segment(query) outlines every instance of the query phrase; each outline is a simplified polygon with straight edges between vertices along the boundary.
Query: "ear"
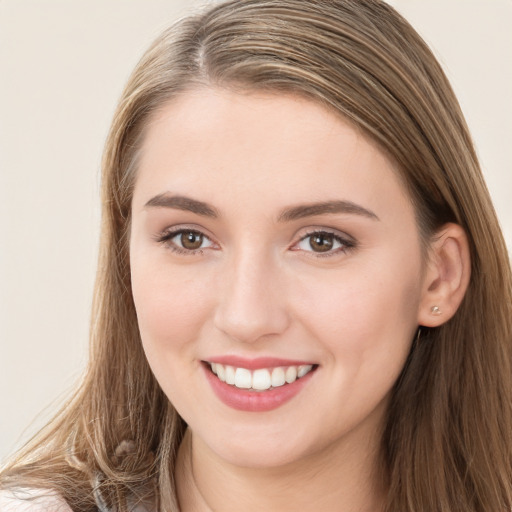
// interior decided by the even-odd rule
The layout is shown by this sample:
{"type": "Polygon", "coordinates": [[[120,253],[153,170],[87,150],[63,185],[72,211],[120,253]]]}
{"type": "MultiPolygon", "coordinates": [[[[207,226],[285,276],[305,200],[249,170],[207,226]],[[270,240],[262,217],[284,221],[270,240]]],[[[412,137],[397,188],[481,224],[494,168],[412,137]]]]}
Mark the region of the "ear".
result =
{"type": "Polygon", "coordinates": [[[418,314],[418,324],[428,327],[436,327],[445,323],[455,314],[465,294],[469,283],[471,268],[469,246],[466,234],[462,227],[453,223],[447,223],[432,238],[429,251],[429,255],[425,271],[422,294],[418,314]]]}

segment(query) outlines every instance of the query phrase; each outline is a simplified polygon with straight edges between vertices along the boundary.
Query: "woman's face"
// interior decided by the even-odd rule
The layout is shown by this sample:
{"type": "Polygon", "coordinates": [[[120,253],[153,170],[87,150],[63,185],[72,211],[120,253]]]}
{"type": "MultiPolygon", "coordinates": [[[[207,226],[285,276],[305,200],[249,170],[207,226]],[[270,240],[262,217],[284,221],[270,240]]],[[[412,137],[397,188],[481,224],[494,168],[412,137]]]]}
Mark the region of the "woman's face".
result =
{"type": "Polygon", "coordinates": [[[321,106],[307,100],[285,95],[240,94],[214,89],[189,92],[167,104],[151,122],[144,142],[133,196],[130,250],[133,293],[143,345],[150,365],[163,390],[189,426],[197,442],[226,461],[248,466],[274,466],[337,450],[369,450],[378,436],[390,391],[404,365],[417,326],[423,270],[419,238],[413,208],[390,160],[360,133],[321,106]]]}

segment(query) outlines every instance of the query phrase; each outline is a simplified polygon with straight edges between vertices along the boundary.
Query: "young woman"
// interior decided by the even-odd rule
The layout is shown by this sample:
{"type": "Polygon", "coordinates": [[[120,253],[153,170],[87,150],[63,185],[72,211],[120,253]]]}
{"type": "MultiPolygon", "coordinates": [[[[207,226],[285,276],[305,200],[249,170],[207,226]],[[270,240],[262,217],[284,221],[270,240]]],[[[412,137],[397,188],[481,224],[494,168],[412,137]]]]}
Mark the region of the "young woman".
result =
{"type": "Polygon", "coordinates": [[[220,4],[167,30],[148,51],[130,78],[116,113],[105,151],[103,183],[103,240],[94,307],[91,360],[83,385],[67,406],[0,476],[5,510],[138,510],[153,511],[312,510],[353,512],[498,511],[512,508],[511,378],[512,280],[506,249],[460,108],[442,71],[424,42],[392,8],[378,0],[237,0],[220,4]]]}

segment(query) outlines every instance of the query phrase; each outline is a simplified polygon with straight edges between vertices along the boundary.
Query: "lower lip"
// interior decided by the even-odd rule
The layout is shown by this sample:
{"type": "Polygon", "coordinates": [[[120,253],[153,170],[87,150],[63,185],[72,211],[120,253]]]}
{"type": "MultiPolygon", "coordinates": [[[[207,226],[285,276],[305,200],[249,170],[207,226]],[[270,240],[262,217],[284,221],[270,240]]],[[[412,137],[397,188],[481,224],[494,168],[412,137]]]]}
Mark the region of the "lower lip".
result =
{"type": "Polygon", "coordinates": [[[206,377],[216,395],[223,403],[232,408],[243,411],[259,412],[269,411],[278,408],[290,400],[298,394],[310,380],[315,370],[309,372],[309,373],[290,384],[286,384],[282,386],[264,391],[256,391],[238,388],[221,381],[217,376],[210,371],[209,366],[203,365],[206,377]]]}

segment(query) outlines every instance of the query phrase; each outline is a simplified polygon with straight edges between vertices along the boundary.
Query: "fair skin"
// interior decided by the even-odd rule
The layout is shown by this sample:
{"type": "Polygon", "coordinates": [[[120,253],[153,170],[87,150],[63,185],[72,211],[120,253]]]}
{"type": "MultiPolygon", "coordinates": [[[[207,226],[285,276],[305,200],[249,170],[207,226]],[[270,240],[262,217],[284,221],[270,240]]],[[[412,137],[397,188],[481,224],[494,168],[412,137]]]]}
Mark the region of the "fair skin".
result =
{"type": "Polygon", "coordinates": [[[431,246],[428,262],[422,252],[413,207],[392,162],[367,138],[338,117],[313,102],[292,96],[204,89],[183,94],[166,104],[149,124],[143,145],[133,196],[130,253],[133,293],[145,355],[160,385],[189,427],[178,457],[176,475],[181,511],[287,511],[310,510],[357,512],[379,511],[383,490],[377,469],[380,435],[391,390],[404,365],[419,324],[434,327],[451,318],[462,298],[469,276],[466,238],[459,226],[445,225],[431,246]],[[258,391],[220,382],[219,376],[233,360],[236,366],[271,375],[275,367],[301,366],[307,374],[293,382],[258,391]],[[211,370],[211,361],[223,361],[217,377],[211,370]],[[432,315],[431,306],[439,305],[442,315],[432,315]]]}

